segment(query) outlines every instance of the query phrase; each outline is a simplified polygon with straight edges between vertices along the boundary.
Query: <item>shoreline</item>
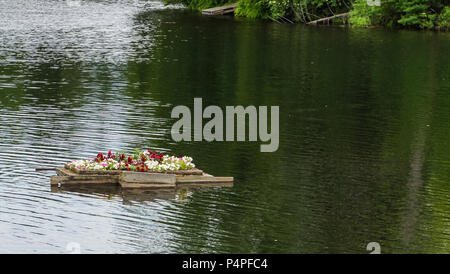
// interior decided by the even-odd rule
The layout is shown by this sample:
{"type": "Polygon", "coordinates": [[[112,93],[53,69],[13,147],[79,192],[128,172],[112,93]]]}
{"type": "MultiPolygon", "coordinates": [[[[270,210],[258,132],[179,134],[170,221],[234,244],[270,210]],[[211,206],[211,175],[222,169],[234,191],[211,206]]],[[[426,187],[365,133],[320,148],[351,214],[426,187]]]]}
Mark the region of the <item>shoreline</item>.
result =
{"type": "MultiPolygon", "coordinates": [[[[257,13],[251,13],[247,10],[256,9],[254,4],[243,4],[250,0],[244,0],[225,2],[219,1],[220,4],[215,5],[208,2],[209,5],[193,4],[188,0],[164,0],[168,3],[181,3],[186,9],[196,11],[206,16],[232,16],[246,18],[252,20],[271,21],[282,24],[324,25],[341,25],[353,28],[373,28],[396,29],[420,31],[425,31],[448,32],[450,29],[450,6],[442,5],[440,12],[436,12],[430,7],[433,12],[427,10],[428,13],[423,12],[419,14],[408,14],[405,12],[397,14],[380,14],[382,11],[375,9],[378,7],[369,7],[364,0],[354,0],[352,9],[341,9],[333,12],[331,9],[321,15],[306,13],[308,17],[303,14],[303,17],[296,13],[293,7],[283,7],[277,16],[271,16],[262,12],[261,10],[257,13]],[[220,8],[225,9],[231,5],[236,6],[232,11],[228,11],[221,13],[220,8]],[[214,14],[208,12],[209,10],[220,10],[214,14]]],[[[291,4],[294,1],[290,0],[291,4]]]]}

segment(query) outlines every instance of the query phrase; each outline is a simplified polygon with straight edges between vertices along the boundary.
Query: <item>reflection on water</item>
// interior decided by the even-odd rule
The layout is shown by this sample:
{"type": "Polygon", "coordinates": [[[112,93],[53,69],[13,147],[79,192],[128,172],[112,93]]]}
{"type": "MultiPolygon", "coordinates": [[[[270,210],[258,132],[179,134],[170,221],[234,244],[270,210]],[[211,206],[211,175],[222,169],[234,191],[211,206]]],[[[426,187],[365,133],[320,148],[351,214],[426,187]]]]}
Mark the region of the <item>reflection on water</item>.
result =
{"type": "Polygon", "coordinates": [[[81,252],[133,253],[215,252],[310,253],[365,252],[367,242],[380,242],[382,252],[450,252],[450,185],[450,147],[447,141],[450,131],[450,35],[446,33],[318,28],[222,18],[209,18],[151,1],[81,1],[80,7],[67,5],[65,1],[0,0],[0,240],[0,252],[46,252],[64,253],[69,242],[80,242],[81,252]],[[162,193],[124,193],[119,189],[50,189],[49,178],[52,172],[36,173],[33,168],[59,166],[72,159],[90,157],[106,149],[123,150],[149,146],[167,152],[192,155],[202,169],[214,175],[235,177],[235,186],[162,193]],[[202,97],[205,105],[280,105],[280,147],[276,153],[260,153],[258,143],[174,143],[170,137],[170,112],[174,105],[193,105],[193,97],[202,97]]]}
{"type": "Polygon", "coordinates": [[[174,189],[159,189],[155,190],[151,189],[123,189],[119,186],[111,185],[76,185],[78,184],[70,185],[64,185],[60,187],[56,186],[51,186],[51,191],[55,193],[62,193],[85,194],[91,197],[97,197],[103,199],[110,199],[120,198],[126,204],[131,204],[134,202],[154,202],[160,200],[173,200],[179,203],[187,202],[194,192],[205,191],[205,189],[214,188],[219,188],[232,187],[233,183],[216,183],[207,185],[203,184],[180,186],[174,189]]]}

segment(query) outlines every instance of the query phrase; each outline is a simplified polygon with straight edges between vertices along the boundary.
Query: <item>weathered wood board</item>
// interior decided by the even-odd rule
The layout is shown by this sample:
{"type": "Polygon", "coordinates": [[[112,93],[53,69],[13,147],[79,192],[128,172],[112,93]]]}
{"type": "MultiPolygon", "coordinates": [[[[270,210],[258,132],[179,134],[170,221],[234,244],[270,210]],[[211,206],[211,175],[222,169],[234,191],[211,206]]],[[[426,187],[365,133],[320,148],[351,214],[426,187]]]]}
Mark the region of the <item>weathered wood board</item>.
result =
{"type": "Polygon", "coordinates": [[[176,179],[176,175],[174,174],[151,173],[147,172],[140,172],[124,171],[119,177],[119,181],[122,182],[130,183],[145,184],[149,183],[162,184],[171,184],[175,185],[176,179]]]}
{"type": "Polygon", "coordinates": [[[124,171],[119,177],[119,184],[124,188],[174,188],[176,185],[176,175],[174,174],[151,173],[147,172],[140,172],[124,171]]]}
{"type": "Polygon", "coordinates": [[[164,172],[168,174],[183,175],[202,175],[204,172],[202,170],[195,168],[192,169],[184,170],[170,171],[164,172]]]}
{"type": "Polygon", "coordinates": [[[207,15],[222,15],[230,13],[233,13],[237,8],[237,4],[235,3],[229,5],[211,8],[203,10],[202,9],[202,14],[207,15]]]}
{"type": "Polygon", "coordinates": [[[119,184],[119,178],[118,174],[91,174],[87,175],[81,174],[76,173],[71,170],[64,168],[57,168],[56,171],[59,176],[51,176],[51,185],[66,184],[68,183],[73,184],[119,184]]]}
{"type": "Polygon", "coordinates": [[[200,175],[192,175],[188,176],[177,176],[177,177],[176,181],[177,185],[188,184],[200,184],[219,183],[233,183],[233,177],[216,177],[209,175],[210,176],[200,175]]]}

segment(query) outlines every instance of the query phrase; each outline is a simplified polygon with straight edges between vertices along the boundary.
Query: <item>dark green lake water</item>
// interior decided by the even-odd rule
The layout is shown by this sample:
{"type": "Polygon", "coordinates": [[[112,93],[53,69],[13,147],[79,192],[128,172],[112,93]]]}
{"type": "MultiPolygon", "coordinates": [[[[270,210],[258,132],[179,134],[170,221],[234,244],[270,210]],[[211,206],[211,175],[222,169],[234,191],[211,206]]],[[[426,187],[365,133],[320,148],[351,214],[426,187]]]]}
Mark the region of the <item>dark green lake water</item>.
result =
{"type": "Polygon", "coordinates": [[[74,1],[0,0],[0,252],[67,253],[68,243],[79,243],[82,253],[102,252],[107,253],[365,253],[368,242],[380,242],[382,253],[450,253],[450,35],[446,33],[315,27],[223,18],[209,18],[174,7],[168,8],[157,2],[131,1],[83,1],[78,7],[74,1]],[[122,193],[119,188],[51,190],[49,180],[53,172],[35,173],[34,167],[60,166],[69,160],[95,156],[99,151],[124,150],[150,146],[170,153],[191,155],[199,167],[211,174],[236,177],[234,186],[161,193],[122,193]],[[172,107],[179,105],[193,106],[193,97],[202,97],[204,105],[233,106],[237,105],[280,106],[280,146],[276,153],[260,153],[260,142],[173,142],[170,135],[172,107]]]}

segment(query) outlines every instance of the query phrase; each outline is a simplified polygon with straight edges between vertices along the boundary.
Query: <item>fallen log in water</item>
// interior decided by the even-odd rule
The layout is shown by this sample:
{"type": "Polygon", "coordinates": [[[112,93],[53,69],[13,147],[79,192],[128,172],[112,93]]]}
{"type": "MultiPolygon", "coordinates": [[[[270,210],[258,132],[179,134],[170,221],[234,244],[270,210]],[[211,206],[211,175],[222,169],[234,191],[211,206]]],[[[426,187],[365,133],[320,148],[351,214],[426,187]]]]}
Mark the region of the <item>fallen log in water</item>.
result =
{"type": "Polygon", "coordinates": [[[333,19],[343,17],[349,17],[349,12],[345,12],[347,13],[337,14],[332,16],[319,19],[308,22],[306,23],[309,25],[315,25],[322,22],[328,22],[333,19]]]}

